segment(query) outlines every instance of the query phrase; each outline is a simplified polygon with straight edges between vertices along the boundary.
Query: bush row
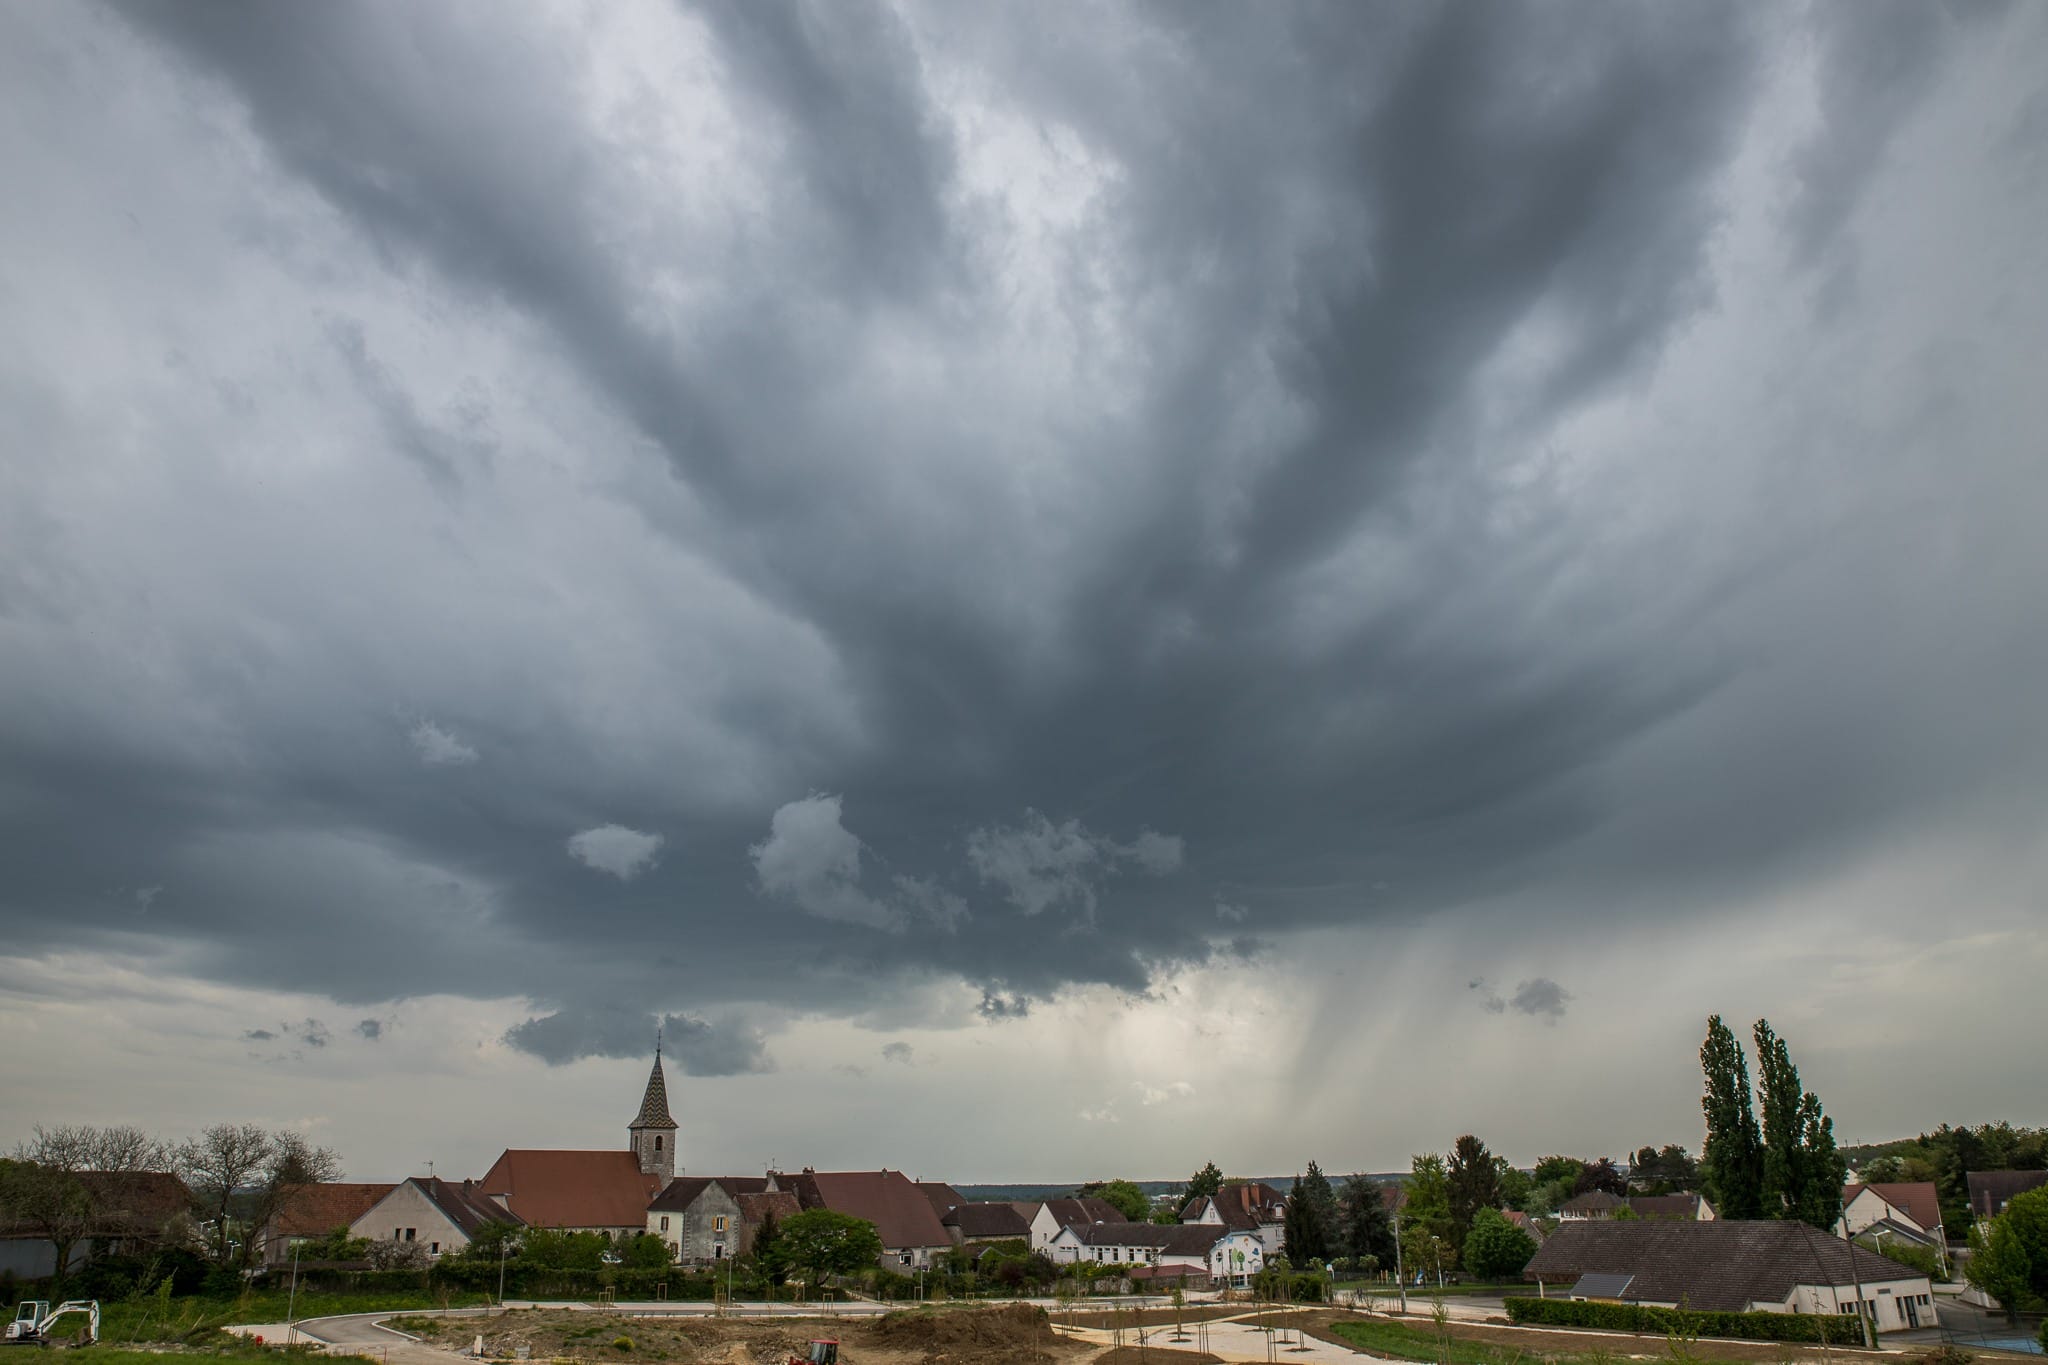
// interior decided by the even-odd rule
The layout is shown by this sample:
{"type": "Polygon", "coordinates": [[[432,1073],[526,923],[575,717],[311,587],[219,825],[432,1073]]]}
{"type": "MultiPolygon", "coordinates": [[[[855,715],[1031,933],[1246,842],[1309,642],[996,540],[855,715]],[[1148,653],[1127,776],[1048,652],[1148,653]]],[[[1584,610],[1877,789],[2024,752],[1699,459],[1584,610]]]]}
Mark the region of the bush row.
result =
{"type": "Polygon", "coordinates": [[[1617,1303],[1519,1297],[1506,1298],[1507,1317],[1515,1323],[1788,1342],[1860,1343],[1859,1321],[1852,1315],[1843,1316],[1762,1312],[1704,1312],[1617,1303]]]}

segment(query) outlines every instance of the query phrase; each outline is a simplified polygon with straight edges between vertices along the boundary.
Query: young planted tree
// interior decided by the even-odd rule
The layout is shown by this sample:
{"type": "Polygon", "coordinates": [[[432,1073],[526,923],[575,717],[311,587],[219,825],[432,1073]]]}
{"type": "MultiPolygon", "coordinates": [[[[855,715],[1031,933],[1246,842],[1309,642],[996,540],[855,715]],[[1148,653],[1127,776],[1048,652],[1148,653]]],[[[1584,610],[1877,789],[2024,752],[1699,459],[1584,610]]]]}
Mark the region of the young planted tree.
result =
{"type": "Polygon", "coordinates": [[[1706,1136],[1699,1167],[1709,1195],[1721,1218],[1752,1219],[1764,1216],[1762,1146],[1753,1108],[1744,1050],[1717,1014],[1708,1020],[1708,1033],[1700,1054],[1706,1083],[1702,1103],[1706,1124],[1706,1136]]]}

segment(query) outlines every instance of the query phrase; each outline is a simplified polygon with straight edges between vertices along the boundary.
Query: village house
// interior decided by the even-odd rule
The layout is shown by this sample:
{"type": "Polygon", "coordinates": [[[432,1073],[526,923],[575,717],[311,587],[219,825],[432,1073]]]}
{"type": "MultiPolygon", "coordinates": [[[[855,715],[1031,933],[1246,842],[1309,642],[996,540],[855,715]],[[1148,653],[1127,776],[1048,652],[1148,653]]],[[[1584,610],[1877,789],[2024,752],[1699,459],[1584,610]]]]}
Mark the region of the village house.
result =
{"type": "Polygon", "coordinates": [[[933,1256],[955,1245],[926,1194],[902,1172],[887,1170],[860,1172],[818,1172],[806,1167],[801,1173],[769,1173],[768,1189],[795,1194],[803,1210],[826,1208],[866,1220],[874,1226],[884,1245],[883,1266],[897,1270],[929,1267],[933,1256]]]}
{"type": "Polygon", "coordinates": [[[495,1223],[518,1226],[519,1218],[485,1195],[473,1181],[454,1182],[431,1177],[414,1177],[399,1183],[348,1226],[351,1237],[420,1246],[431,1260],[465,1248],[484,1226],[495,1223]]]}
{"type": "Polygon", "coordinates": [[[1008,1202],[958,1203],[941,1217],[941,1222],[956,1246],[979,1245],[1016,1240],[1031,1241],[1032,1228],[1016,1206],[1008,1202]]]}
{"type": "Polygon", "coordinates": [[[801,1211],[794,1194],[769,1191],[767,1177],[686,1177],[676,1177],[646,1209],[646,1231],[664,1241],[678,1261],[687,1264],[715,1262],[747,1253],[765,1215],[785,1218],[801,1211]]]}
{"type": "Polygon", "coordinates": [[[1966,1179],[1971,1215],[1976,1221],[1985,1222],[2002,1214],[2010,1200],[2018,1195],[2048,1185],[2048,1171],[1968,1171],[1966,1179]]]}
{"type": "Polygon", "coordinates": [[[1632,1195],[1625,1202],[1626,1207],[1639,1218],[1686,1221],[1712,1221],[1717,1216],[1710,1203],[1701,1195],[1694,1193],[1678,1193],[1665,1195],[1632,1195]]]}
{"type": "Polygon", "coordinates": [[[1559,1206],[1557,1211],[1559,1219],[1564,1222],[1586,1221],[1612,1218],[1617,1211],[1626,1206],[1626,1201],[1606,1191],[1594,1189],[1575,1196],[1559,1206]]]}
{"type": "Polygon", "coordinates": [[[1708,1311],[1851,1314],[1860,1302],[1881,1331],[1937,1326],[1929,1278],[1875,1253],[1796,1221],[1750,1221],[1614,1220],[1610,1218],[1562,1223],[1536,1252],[1523,1274],[1538,1283],[1539,1294],[1708,1311]]]}
{"type": "MultiPolygon", "coordinates": [[[[174,1239],[183,1220],[189,1217],[193,1194],[176,1175],[165,1172],[127,1171],[86,1171],[77,1176],[87,1211],[83,1224],[84,1234],[68,1249],[67,1270],[79,1267],[94,1251],[111,1252],[146,1250],[174,1239]]],[[[56,1267],[56,1245],[29,1226],[0,1221],[0,1273],[10,1272],[22,1279],[35,1279],[51,1275],[56,1267]]]]}
{"type": "Polygon", "coordinates": [[[1029,1229],[1031,1250],[1050,1254],[1054,1240],[1064,1228],[1088,1223],[1125,1221],[1125,1216],[1112,1205],[1096,1197],[1088,1196],[1034,1201],[1019,1201],[1011,1204],[1025,1219],[1029,1229]]]}
{"type": "Polygon", "coordinates": [[[325,1238],[336,1231],[349,1229],[367,1212],[396,1188],[393,1183],[324,1182],[295,1186],[286,1193],[277,1210],[259,1234],[262,1259],[271,1266],[281,1266],[292,1261],[294,1247],[325,1238]]]}
{"type": "Polygon", "coordinates": [[[1169,1225],[1120,1221],[1075,1224],[1060,1230],[1049,1251],[1056,1264],[1072,1264],[1087,1261],[1103,1264],[1181,1266],[1207,1274],[1211,1264],[1210,1252],[1226,1231],[1215,1224],[1189,1223],[1169,1225]]]}
{"type": "Polygon", "coordinates": [[[1862,1239],[1881,1250],[1886,1241],[1902,1243],[1932,1251],[1945,1271],[1947,1264],[1946,1238],[1937,1190],[1932,1182],[1901,1182],[1866,1184],[1852,1182],[1844,1186],[1842,1215],[1836,1227],[1838,1235],[1862,1239]]]}
{"type": "Polygon", "coordinates": [[[1265,1258],[1279,1255],[1283,1243],[1286,1194],[1262,1182],[1240,1181],[1224,1183],[1215,1196],[1199,1196],[1188,1204],[1180,1216],[1183,1224],[1197,1223],[1253,1233],[1259,1238],[1265,1258]]]}

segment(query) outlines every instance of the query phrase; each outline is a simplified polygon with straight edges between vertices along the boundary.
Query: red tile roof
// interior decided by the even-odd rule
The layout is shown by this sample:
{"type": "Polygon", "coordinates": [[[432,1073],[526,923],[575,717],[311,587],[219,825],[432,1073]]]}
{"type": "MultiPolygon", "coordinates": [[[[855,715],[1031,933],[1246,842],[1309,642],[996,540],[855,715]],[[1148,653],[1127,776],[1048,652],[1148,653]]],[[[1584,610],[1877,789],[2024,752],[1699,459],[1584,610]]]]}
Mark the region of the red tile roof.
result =
{"type": "Polygon", "coordinates": [[[506,1149],[476,1186],[483,1194],[500,1199],[510,1211],[531,1226],[565,1228],[644,1228],[646,1209],[661,1189],[661,1176],[641,1173],[636,1156],[627,1150],[597,1151],[506,1149]]]}
{"type": "Polygon", "coordinates": [[[943,1182],[916,1181],[917,1187],[927,1198],[938,1215],[943,1218],[948,1211],[968,1202],[956,1189],[943,1182]]]}
{"type": "Polygon", "coordinates": [[[273,1238],[286,1237],[320,1238],[337,1229],[348,1227],[397,1187],[390,1183],[328,1182],[295,1186],[287,1195],[271,1225],[269,1236],[273,1238]]]}
{"type": "Polygon", "coordinates": [[[796,1193],[805,1209],[823,1207],[864,1219],[874,1225],[887,1251],[921,1247],[951,1247],[951,1240],[927,1196],[901,1172],[885,1170],[862,1172],[818,1172],[807,1170],[798,1175],[777,1175],[777,1184],[796,1193]]]}
{"type": "Polygon", "coordinates": [[[1933,1182],[1892,1182],[1885,1183],[1845,1185],[1843,1199],[1845,1207],[1867,1188],[1894,1208],[1902,1212],[1925,1232],[1933,1233],[1943,1222],[1937,1190],[1933,1182]]]}

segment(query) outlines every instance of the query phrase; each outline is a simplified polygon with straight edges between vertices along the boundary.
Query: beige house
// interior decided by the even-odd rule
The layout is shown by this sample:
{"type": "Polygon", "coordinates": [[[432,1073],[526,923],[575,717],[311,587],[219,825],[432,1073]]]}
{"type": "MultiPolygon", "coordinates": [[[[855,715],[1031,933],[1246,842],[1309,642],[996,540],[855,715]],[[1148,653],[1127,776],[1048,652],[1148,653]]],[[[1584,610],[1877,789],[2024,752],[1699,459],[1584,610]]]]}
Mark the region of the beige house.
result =
{"type": "Polygon", "coordinates": [[[430,1177],[415,1177],[398,1184],[348,1226],[351,1237],[422,1247],[430,1260],[465,1248],[480,1229],[491,1222],[518,1226],[517,1217],[483,1194],[473,1181],[452,1182],[430,1177]]]}

